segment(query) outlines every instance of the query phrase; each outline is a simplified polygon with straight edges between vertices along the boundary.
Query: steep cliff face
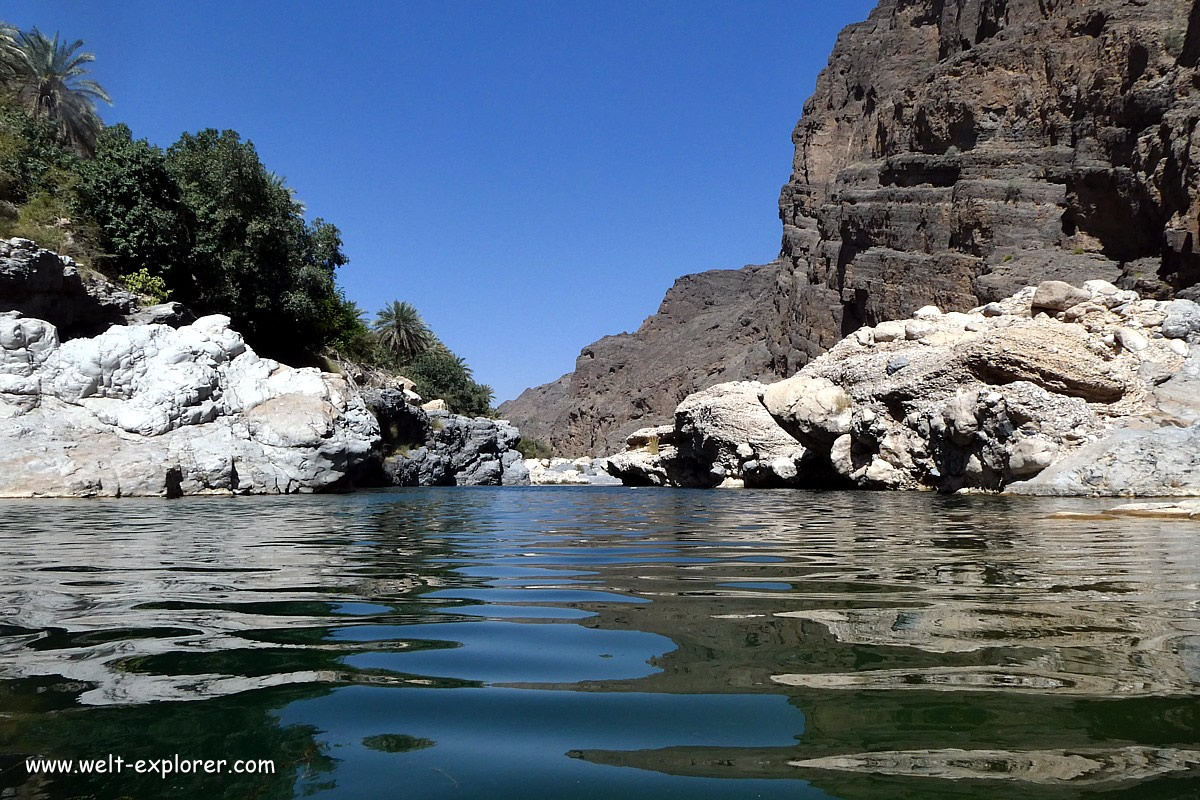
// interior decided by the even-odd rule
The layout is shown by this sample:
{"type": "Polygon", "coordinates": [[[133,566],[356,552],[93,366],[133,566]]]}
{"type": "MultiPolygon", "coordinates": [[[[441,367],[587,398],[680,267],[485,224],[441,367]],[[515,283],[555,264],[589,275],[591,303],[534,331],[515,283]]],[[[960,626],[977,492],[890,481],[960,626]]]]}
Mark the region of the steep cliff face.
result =
{"type": "Polygon", "coordinates": [[[1020,286],[1046,279],[1108,279],[1163,297],[1191,286],[1199,279],[1197,162],[1200,146],[1194,134],[1200,110],[1196,65],[1200,49],[1200,3],[1174,0],[883,0],[867,20],[844,30],[793,135],[796,148],[792,176],[781,192],[784,267],[770,333],[776,371],[789,374],[863,324],[906,316],[927,303],[958,311],[1011,294],[1020,286]]]}
{"type": "Polygon", "coordinates": [[[678,403],[691,393],[725,381],[753,379],[770,375],[771,355],[767,347],[767,331],[761,310],[770,307],[778,274],[777,263],[734,270],[717,270],[681,277],[667,293],[657,313],[647,318],[637,332],[606,337],[582,349],[575,371],[550,384],[529,390],[499,407],[500,415],[515,422],[525,436],[548,442],[557,453],[603,455],[623,449],[626,436],[641,427],[670,421],[678,403]]]}
{"type": "Polygon", "coordinates": [[[683,298],[694,287],[677,285],[671,315],[629,337],[610,337],[584,349],[566,394],[549,403],[509,403],[505,411],[524,428],[539,417],[558,450],[572,454],[618,450],[623,431],[670,420],[672,406],[691,391],[734,379],[786,377],[860,327],[909,316],[925,304],[960,311],[1011,295],[1022,286],[1046,280],[1106,279],[1151,297],[1200,297],[1200,174],[1200,75],[1200,0],[882,0],[869,19],[844,30],[794,133],[794,169],[779,198],[783,233],[780,265],[752,290],[739,290],[708,272],[702,284],[722,287],[706,306],[683,298]],[[747,322],[732,339],[727,324],[708,329],[700,315],[747,322]]]}

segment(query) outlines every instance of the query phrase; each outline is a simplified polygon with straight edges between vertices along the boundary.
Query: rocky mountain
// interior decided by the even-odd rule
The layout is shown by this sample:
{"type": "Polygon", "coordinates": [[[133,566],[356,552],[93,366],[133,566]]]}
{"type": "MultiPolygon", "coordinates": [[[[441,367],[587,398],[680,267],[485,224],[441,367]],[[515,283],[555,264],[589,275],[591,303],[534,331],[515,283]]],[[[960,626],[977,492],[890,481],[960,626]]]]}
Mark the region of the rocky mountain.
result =
{"type": "Polygon", "coordinates": [[[501,405],[498,412],[521,428],[525,436],[550,444],[557,453],[604,455],[623,448],[626,437],[636,429],[670,419],[675,408],[688,394],[720,382],[757,378],[771,373],[771,361],[762,309],[770,305],[778,272],[777,263],[734,270],[717,270],[681,277],[666,294],[656,314],[647,318],[636,332],[606,337],[582,349],[575,371],[552,383],[527,390],[517,398],[501,405]]]}
{"type": "MultiPolygon", "coordinates": [[[[1191,0],[882,0],[867,20],[843,31],[793,134],[795,153],[791,177],[781,191],[782,259],[762,297],[725,293],[703,308],[706,315],[747,318],[766,331],[765,343],[746,336],[731,343],[723,327],[711,331],[676,316],[671,326],[696,334],[689,341],[641,336],[638,359],[651,363],[688,363],[698,368],[658,372],[655,385],[627,370],[628,349],[598,343],[585,349],[564,403],[510,403],[504,412],[525,427],[535,418],[550,426],[550,442],[561,452],[597,452],[616,445],[616,431],[669,421],[672,404],[635,403],[646,394],[666,398],[732,379],[790,375],[859,327],[905,317],[927,304],[957,312],[1011,295],[1021,287],[1048,279],[1105,279],[1149,297],[1196,297],[1200,270],[1200,141],[1195,134],[1200,115],[1200,4],[1191,0]],[[710,358],[718,352],[731,363],[754,365],[736,377],[710,358]],[[601,431],[589,438],[587,424],[601,431]]],[[[672,289],[679,310],[696,305],[685,284],[672,289]]],[[[702,285],[722,280],[707,272],[702,285]]]]}

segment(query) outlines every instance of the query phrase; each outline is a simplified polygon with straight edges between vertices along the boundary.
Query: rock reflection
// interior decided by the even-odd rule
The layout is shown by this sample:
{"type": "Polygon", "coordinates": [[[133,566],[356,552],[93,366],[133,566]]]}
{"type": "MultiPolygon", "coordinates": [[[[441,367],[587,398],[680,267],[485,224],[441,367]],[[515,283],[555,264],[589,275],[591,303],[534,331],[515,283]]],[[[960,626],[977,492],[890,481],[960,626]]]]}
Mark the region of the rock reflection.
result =
{"type": "MultiPolygon", "coordinates": [[[[807,781],[833,797],[993,797],[973,784],[1035,785],[1064,797],[1084,797],[1074,787],[1125,785],[1168,797],[1200,794],[1195,745],[1200,739],[1200,554],[1190,527],[1146,519],[1054,520],[1051,513],[1093,509],[1091,501],[781,492],[723,493],[509,489],[378,493],[347,497],[8,504],[0,528],[0,702],[11,731],[43,730],[39,753],[72,749],[60,713],[138,739],[131,728],[154,718],[152,701],[194,700],[198,715],[251,703],[261,735],[278,739],[274,714],[294,728],[320,709],[320,722],[286,747],[321,748],[336,736],[344,763],[425,763],[442,770],[444,753],[478,752],[477,777],[489,772],[487,743],[514,721],[547,780],[561,769],[601,770],[587,775],[626,774],[619,766],[696,779],[807,781]],[[621,726],[653,699],[722,709],[700,742],[683,726],[624,733],[621,726]],[[386,702],[420,717],[360,721],[386,702]],[[487,719],[475,713],[492,692],[505,692],[503,713],[487,719]],[[620,707],[598,742],[596,712],[620,707]]],[[[333,760],[310,788],[328,788],[349,777],[333,760]]]]}
{"type": "Polygon", "coordinates": [[[924,777],[957,780],[965,779],[1012,780],[1045,785],[1066,784],[1083,785],[1147,779],[1176,772],[1186,772],[1200,767],[1200,751],[1164,748],[1127,747],[1115,750],[1043,751],[958,750],[894,752],[878,752],[793,761],[791,766],[813,769],[860,772],[911,777],[924,777]]]}
{"type": "Polygon", "coordinates": [[[0,529],[0,625],[0,671],[6,679],[53,676],[87,686],[78,701],[90,705],[208,698],[286,684],[388,683],[386,676],[360,675],[342,662],[349,649],[322,634],[332,619],[339,628],[382,618],[409,620],[429,615],[408,599],[444,585],[445,566],[427,562],[446,555],[448,546],[427,534],[448,526],[470,526],[461,509],[441,515],[430,502],[404,512],[404,525],[395,519],[403,500],[378,504],[351,498],[297,498],[289,502],[263,502],[261,498],[198,498],[171,503],[156,501],[93,501],[9,502],[0,529]],[[291,642],[285,632],[318,631],[316,638],[291,642]],[[197,670],[206,660],[214,666],[240,666],[237,672],[197,670]],[[103,580],[77,581],[81,573],[103,580]]]}

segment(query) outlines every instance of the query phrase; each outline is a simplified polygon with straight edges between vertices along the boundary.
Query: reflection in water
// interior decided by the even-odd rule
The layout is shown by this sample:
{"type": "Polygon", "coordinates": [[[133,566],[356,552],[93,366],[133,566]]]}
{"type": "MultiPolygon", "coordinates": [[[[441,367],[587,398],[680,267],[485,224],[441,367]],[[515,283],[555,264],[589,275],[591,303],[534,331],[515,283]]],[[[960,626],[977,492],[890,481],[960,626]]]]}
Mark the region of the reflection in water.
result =
{"type": "Polygon", "coordinates": [[[1200,751],[1133,747],[1113,750],[1042,751],[960,750],[929,750],[909,752],[876,752],[789,762],[792,766],[810,768],[950,779],[974,778],[995,780],[1024,781],[1036,784],[1100,784],[1118,780],[1138,780],[1200,767],[1200,751]]]}
{"type": "Polygon", "coordinates": [[[0,796],[160,796],[162,779],[131,776],[30,777],[21,768],[24,757],[275,757],[275,776],[179,776],[170,783],[172,797],[372,797],[396,790],[418,797],[790,797],[819,798],[1182,797],[1200,796],[1200,554],[1193,525],[1145,520],[1049,520],[1054,511],[1096,509],[1096,502],[833,493],[508,489],[402,491],[334,497],[6,503],[0,538],[0,796]]]}

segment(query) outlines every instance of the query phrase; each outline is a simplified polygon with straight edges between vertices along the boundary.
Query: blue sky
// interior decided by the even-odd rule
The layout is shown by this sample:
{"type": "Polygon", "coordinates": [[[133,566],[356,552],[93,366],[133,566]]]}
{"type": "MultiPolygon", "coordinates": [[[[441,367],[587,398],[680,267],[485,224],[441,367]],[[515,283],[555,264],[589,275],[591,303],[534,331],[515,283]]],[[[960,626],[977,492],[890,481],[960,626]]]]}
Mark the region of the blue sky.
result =
{"type": "Polygon", "coordinates": [[[874,0],[721,2],[662,0],[589,0],[522,2],[196,2],[61,0],[7,0],[0,16],[12,24],[84,39],[97,58],[93,73],[115,99],[102,115],[165,148],[184,130],[231,127],[254,142],[268,168],[285,176],[309,211],[340,226],[351,263],[339,272],[348,296],[372,312],[393,298],[414,303],[441,337],[505,400],[572,369],[580,348],[602,336],[636,329],[680,274],[770,261],[779,251],[778,192],[790,173],[792,130],[841,26],[866,18],[874,0]]]}

